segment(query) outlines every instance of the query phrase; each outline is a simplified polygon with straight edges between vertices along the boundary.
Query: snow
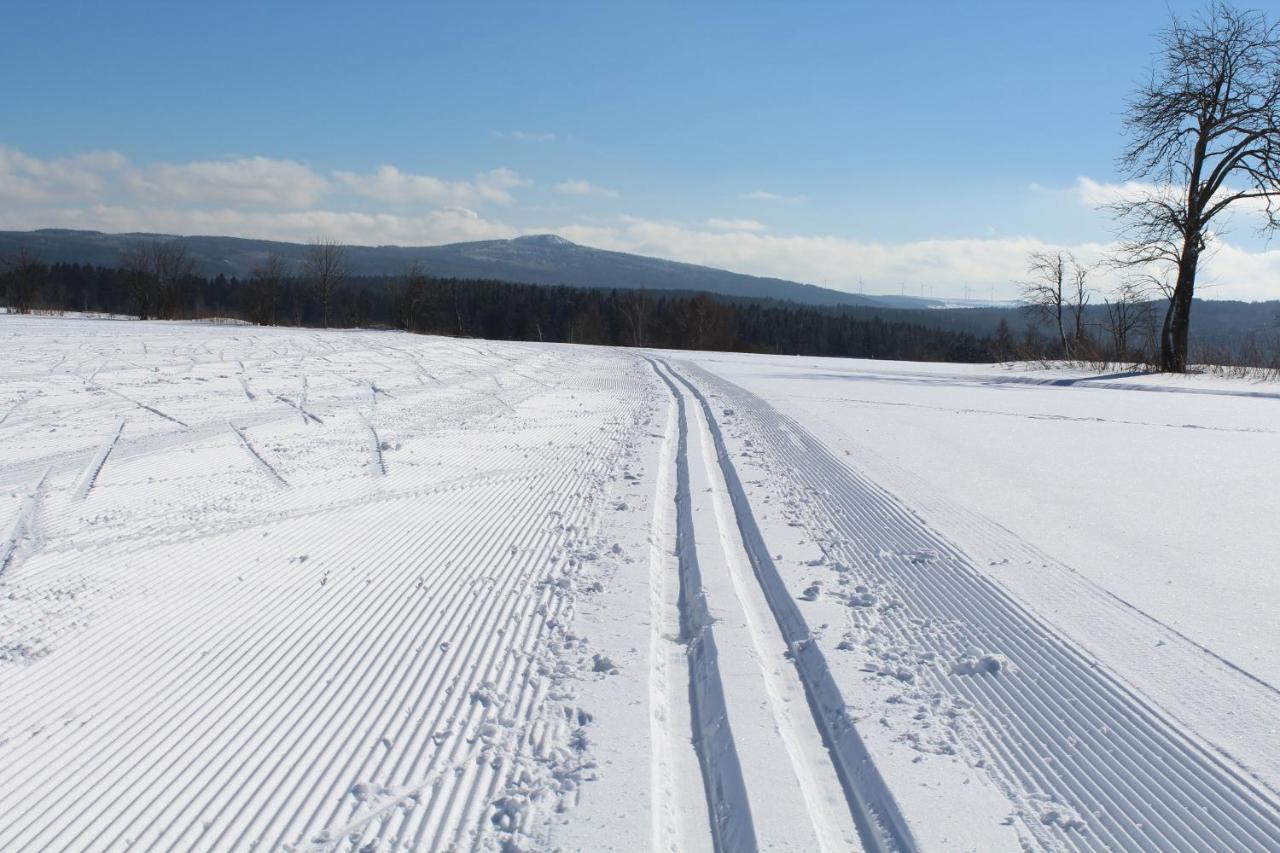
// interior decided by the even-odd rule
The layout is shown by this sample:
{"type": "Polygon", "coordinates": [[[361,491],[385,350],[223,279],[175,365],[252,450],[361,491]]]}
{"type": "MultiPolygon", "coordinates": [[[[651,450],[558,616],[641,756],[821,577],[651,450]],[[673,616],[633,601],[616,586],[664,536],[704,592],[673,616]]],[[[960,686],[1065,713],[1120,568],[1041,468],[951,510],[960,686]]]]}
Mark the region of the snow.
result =
{"type": "Polygon", "coordinates": [[[1280,480],[1280,399],[1194,394],[1184,392],[1277,393],[1280,386],[1194,378],[1172,380],[1154,376],[1068,386],[1022,384],[1028,380],[1059,381],[1057,373],[1022,373],[947,365],[943,376],[929,376],[914,365],[857,363],[856,373],[839,363],[772,361],[764,377],[755,363],[742,370],[716,359],[712,368],[777,403],[812,430],[837,442],[863,465],[898,466],[922,481],[919,485],[994,520],[1126,600],[1227,656],[1271,683],[1280,683],[1280,662],[1274,654],[1276,635],[1249,629],[1268,622],[1267,612],[1280,598],[1280,576],[1270,569],[1278,545],[1274,524],[1275,484],[1280,480]],[[1136,388],[1165,389],[1172,393],[1136,393],[1136,388]]]}
{"type": "MultiPolygon", "coordinates": [[[[849,465],[864,473],[912,515],[963,552],[959,555],[1061,632],[1078,648],[1222,755],[1227,755],[1273,791],[1280,783],[1280,705],[1275,654],[1280,632],[1273,616],[1280,587],[1272,568],[1276,546],[1274,486],[1280,470],[1276,385],[1199,377],[1130,377],[1103,381],[1079,372],[779,358],[708,354],[694,360],[784,410],[849,465]]],[[[998,649],[968,648],[946,663],[972,679],[989,659],[1011,665],[998,649]]],[[[878,674],[897,674],[896,649],[888,648],[889,659],[868,667],[878,674]]],[[[938,558],[927,549],[909,552],[909,562],[929,564],[938,558]]],[[[799,591],[820,576],[803,573],[794,584],[799,591]]],[[[848,648],[867,648],[864,638],[848,648]]]]}
{"type": "Polygon", "coordinates": [[[974,850],[1164,848],[1275,849],[1280,843],[1280,683],[1275,482],[1280,481],[1280,386],[1241,380],[675,352],[442,339],[392,333],[0,316],[0,846],[4,849],[223,849],[974,850]]]}
{"type": "Polygon", "coordinates": [[[0,580],[0,632],[6,652],[0,667],[0,843],[5,849],[155,847],[245,848],[378,842],[422,848],[515,838],[572,799],[591,767],[579,748],[583,724],[566,683],[593,670],[590,651],[567,625],[580,565],[603,552],[595,525],[611,476],[637,441],[641,365],[604,351],[571,360],[538,348],[432,341],[382,333],[316,333],[231,327],[13,318],[3,325],[3,406],[26,399],[2,424],[5,519],[14,547],[0,580]]]}

